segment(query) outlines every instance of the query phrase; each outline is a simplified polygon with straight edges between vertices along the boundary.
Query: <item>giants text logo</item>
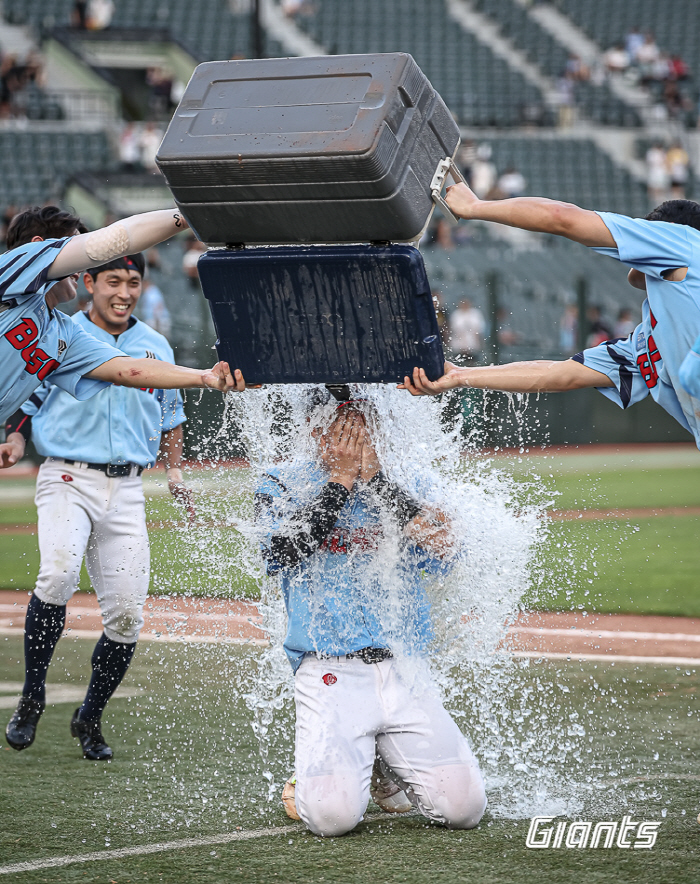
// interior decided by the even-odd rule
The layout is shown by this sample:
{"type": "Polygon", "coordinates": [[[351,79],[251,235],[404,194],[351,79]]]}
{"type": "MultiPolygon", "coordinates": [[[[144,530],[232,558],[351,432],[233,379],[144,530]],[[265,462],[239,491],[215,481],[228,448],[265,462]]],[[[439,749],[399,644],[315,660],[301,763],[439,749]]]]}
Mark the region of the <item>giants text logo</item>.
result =
{"type": "Polygon", "coordinates": [[[624,816],[621,822],[606,821],[597,823],[587,822],[572,822],[562,821],[553,826],[554,817],[532,817],[526,840],[526,847],[534,849],[561,848],[610,848],[614,846],[623,849],[651,849],[656,842],[660,822],[634,822],[630,816],[624,816]]]}

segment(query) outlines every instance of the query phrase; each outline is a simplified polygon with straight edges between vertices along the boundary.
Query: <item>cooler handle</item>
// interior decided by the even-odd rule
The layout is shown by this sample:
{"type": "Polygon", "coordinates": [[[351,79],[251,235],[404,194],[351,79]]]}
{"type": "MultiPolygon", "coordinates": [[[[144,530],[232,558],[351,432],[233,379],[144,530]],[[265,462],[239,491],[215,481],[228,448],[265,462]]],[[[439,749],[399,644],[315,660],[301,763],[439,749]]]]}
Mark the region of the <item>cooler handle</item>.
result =
{"type": "Polygon", "coordinates": [[[441,193],[446,181],[447,175],[451,175],[454,181],[467,184],[466,180],[457,166],[451,158],[445,158],[439,162],[436,170],[430,185],[431,197],[434,203],[440,206],[447,220],[452,224],[457,224],[459,219],[454,214],[446,202],[441,193]]]}

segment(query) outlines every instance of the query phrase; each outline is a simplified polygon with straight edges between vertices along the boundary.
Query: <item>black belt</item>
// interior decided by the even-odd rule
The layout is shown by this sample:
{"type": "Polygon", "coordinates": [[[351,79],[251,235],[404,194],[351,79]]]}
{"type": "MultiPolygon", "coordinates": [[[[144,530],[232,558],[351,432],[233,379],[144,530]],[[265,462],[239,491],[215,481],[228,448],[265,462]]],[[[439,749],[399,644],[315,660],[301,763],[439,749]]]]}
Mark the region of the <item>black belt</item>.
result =
{"type": "Polygon", "coordinates": [[[356,658],[360,659],[367,664],[379,663],[387,659],[393,658],[393,653],[389,650],[385,648],[366,647],[356,651],[345,654],[346,659],[356,658]]]}
{"type": "Polygon", "coordinates": [[[106,474],[107,477],[114,478],[131,476],[133,468],[136,468],[136,475],[141,476],[144,467],[130,463],[122,464],[112,464],[108,463],[100,464],[83,462],[64,458],[58,458],[55,460],[61,460],[67,464],[71,465],[80,464],[85,464],[86,468],[100,471],[106,474]]]}

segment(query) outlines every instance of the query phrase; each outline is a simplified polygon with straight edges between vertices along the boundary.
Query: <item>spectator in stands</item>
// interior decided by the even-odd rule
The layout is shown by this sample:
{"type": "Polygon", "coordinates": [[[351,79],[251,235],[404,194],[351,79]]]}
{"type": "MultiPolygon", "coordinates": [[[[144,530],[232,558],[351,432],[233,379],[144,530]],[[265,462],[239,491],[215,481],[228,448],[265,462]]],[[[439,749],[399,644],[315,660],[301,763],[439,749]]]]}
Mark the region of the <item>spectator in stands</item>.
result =
{"type": "Polygon", "coordinates": [[[503,194],[503,198],[507,198],[520,196],[526,191],[526,180],[522,174],[515,167],[511,166],[500,177],[497,184],[498,190],[503,194]]]}
{"type": "Polygon", "coordinates": [[[625,41],[624,46],[630,60],[635,63],[638,50],[644,44],[644,38],[638,25],[636,26],[629,31],[625,37],[625,41]]]}
{"type": "Polygon", "coordinates": [[[190,239],[187,243],[182,262],[183,271],[193,289],[199,289],[198,262],[199,258],[205,249],[205,245],[196,239],[190,239]]]}
{"type": "Polygon", "coordinates": [[[140,142],[141,164],[145,170],[155,175],[159,171],[155,161],[156,155],[163,137],[163,131],[152,121],[147,123],[141,135],[140,142]]]}
{"type": "Polygon", "coordinates": [[[172,326],[171,317],[166,305],[163,293],[152,280],[144,279],[142,293],[139,302],[139,318],[152,328],[167,337],[170,333],[172,326]]]}
{"type": "Polygon", "coordinates": [[[88,0],[75,0],[71,14],[71,26],[74,28],[84,30],[87,28],[87,12],[88,0]]]}
{"type": "Polygon", "coordinates": [[[115,10],[113,0],[89,0],[87,8],[87,27],[91,30],[103,30],[110,26],[115,10]]]}
{"type": "Polygon", "coordinates": [[[564,74],[575,81],[589,81],[591,73],[590,69],[583,61],[580,55],[571,52],[568,58],[564,74]]]}
{"type": "Polygon", "coordinates": [[[486,329],[486,323],[483,313],[471,303],[469,299],[464,299],[452,313],[449,319],[451,346],[452,351],[456,354],[457,360],[461,365],[468,365],[478,362],[482,354],[486,329]]]}
{"type": "Polygon", "coordinates": [[[512,312],[503,307],[499,307],[497,311],[497,326],[496,330],[498,345],[505,347],[511,347],[517,345],[522,339],[522,334],[513,329],[512,322],[512,312]]]}
{"type": "Polygon", "coordinates": [[[454,249],[454,241],[452,235],[452,228],[448,222],[443,218],[439,218],[436,225],[435,236],[435,241],[436,245],[445,250],[450,251],[454,249]]]}
{"type": "Polygon", "coordinates": [[[644,41],[637,51],[635,57],[636,64],[639,66],[642,77],[652,70],[653,66],[657,61],[661,52],[655,40],[654,33],[650,31],[645,34],[644,41]]]}
{"type": "Polygon", "coordinates": [[[442,294],[440,290],[433,290],[431,294],[432,296],[436,314],[440,337],[444,348],[447,349],[449,345],[449,324],[442,294]]]}
{"type": "Polygon", "coordinates": [[[613,333],[609,325],[604,321],[602,313],[601,307],[597,305],[589,305],[586,316],[588,326],[586,344],[587,348],[594,347],[605,341],[609,340],[613,338],[613,333]]]}
{"type": "Polygon", "coordinates": [[[651,205],[657,205],[666,199],[670,182],[667,165],[666,150],[661,142],[656,142],[651,145],[646,154],[647,178],[647,190],[651,205]]]}
{"type": "Polygon", "coordinates": [[[561,352],[565,354],[574,354],[578,348],[578,309],[576,305],[571,304],[566,306],[565,310],[560,323],[559,343],[561,352]]]}
{"type": "Polygon", "coordinates": [[[666,155],[666,162],[670,179],[671,191],[671,197],[674,199],[683,199],[686,195],[686,189],[689,178],[689,158],[688,154],[679,141],[674,141],[666,155]]]}
{"type": "Polygon", "coordinates": [[[463,142],[459,149],[457,156],[457,163],[466,180],[471,183],[473,166],[477,156],[477,146],[473,140],[468,139],[463,142]]]}
{"type": "Polygon", "coordinates": [[[471,186],[473,191],[481,197],[485,197],[495,186],[497,178],[497,171],[495,166],[491,160],[492,149],[489,143],[483,143],[478,146],[472,167],[471,186]]]}
{"type": "Polygon", "coordinates": [[[688,65],[679,55],[670,55],[670,65],[669,78],[678,81],[684,81],[688,79],[690,75],[690,70],[688,65]]]}
{"type": "Polygon", "coordinates": [[[163,68],[159,67],[150,67],[146,73],[146,82],[150,89],[149,102],[149,109],[151,117],[155,119],[162,119],[169,116],[171,105],[171,96],[173,89],[173,78],[171,74],[163,68]]]}
{"type": "Polygon", "coordinates": [[[621,308],[618,314],[613,333],[614,338],[627,338],[636,328],[637,322],[631,309],[627,308],[621,308]]]}
{"type": "Polygon", "coordinates": [[[630,66],[630,58],[622,43],[617,43],[607,50],[604,54],[603,59],[606,70],[612,74],[620,74],[625,72],[630,66]]]}
{"type": "Polygon", "coordinates": [[[142,170],[141,161],[140,135],[139,131],[134,123],[128,122],[122,131],[119,142],[119,157],[123,171],[132,173],[142,170]]]}
{"type": "Polygon", "coordinates": [[[556,91],[554,95],[554,99],[558,108],[558,124],[560,128],[568,128],[573,124],[575,117],[575,81],[571,77],[564,73],[556,82],[556,91]]]}

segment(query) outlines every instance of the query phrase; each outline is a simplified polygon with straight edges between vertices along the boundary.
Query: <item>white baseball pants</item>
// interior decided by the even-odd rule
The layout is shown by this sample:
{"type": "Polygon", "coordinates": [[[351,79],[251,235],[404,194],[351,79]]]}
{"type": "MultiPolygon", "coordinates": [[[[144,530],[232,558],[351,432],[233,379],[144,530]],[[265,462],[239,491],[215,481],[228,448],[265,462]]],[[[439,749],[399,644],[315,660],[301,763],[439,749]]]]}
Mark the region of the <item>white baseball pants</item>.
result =
{"type": "Polygon", "coordinates": [[[401,682],[392,658],[376,664],[366,664],[360,659],[340,657],[320,659],[310,655],[303,660],[295,678],[296,726],[296,782],[295,801],[298,814],[314,834],[337,837],[355,828],[367,808],[374,755],[378,753],[414,805],[430,819],[453,828],[468,829],[477,825],[486,807],[485,790],[477,762],[465,738],[435,693],[429,692],[416,696],[401,682]]]}
{"type": "Polygon", "coordinates": [[[150,573],[150,551],[145,518],[145,502],[141,477],[109,478],[100,471],[47,460],[39,469],[35,499],[38,511],[38,536],[41,560],[35,593],[46,604],[66,605],[77,588],[83,558],[100,605],[105,635],[114,642],[135,643],[143,624],[142,610],[147,596],[150,573]]]}

